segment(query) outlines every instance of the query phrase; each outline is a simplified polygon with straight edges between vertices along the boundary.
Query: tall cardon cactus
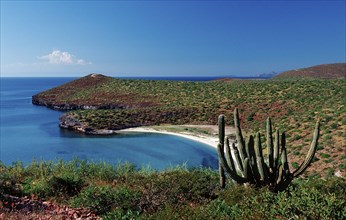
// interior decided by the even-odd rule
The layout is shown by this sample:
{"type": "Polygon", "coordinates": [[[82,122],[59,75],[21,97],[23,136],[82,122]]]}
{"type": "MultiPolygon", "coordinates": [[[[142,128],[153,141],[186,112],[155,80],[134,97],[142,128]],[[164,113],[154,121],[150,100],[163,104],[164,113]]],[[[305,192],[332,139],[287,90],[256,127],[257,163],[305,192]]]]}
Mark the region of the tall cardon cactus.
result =
{"type": "Polygon", "coordinates": [[[286,139],[285,132],[282,133],[280,138],[279,130],[276,130],[273,138],[272,126],[270,118],[267,119],[266,127],[267,157],[266,163],[262,151],[261,137],[259,132],[254,136],[250,135],[245,141],[240,126],[238,110],[237,107],[234,111],[234,122],[236,135],[237,145],[233,142],[230,144],[229,138],[225,136],[225,120],[223,115],[220,115],[218,119],[219,131],[219,141],[218,148],[220,181],[221,187],[225,187],[225,180],[226,174],[238,184],[249,184],[257,186],[255,187],[269,186],[270,191],[277,192],[286,189],[287,187],[293,179],[303,173],[311,163],[316,152],[319,135],[319,128],[320,126],[319,119],[316,123],[313,139],[309,150],[305,159],[297,169],[292,172],[290,171],[287,158],[286,145],[286,139]]]}

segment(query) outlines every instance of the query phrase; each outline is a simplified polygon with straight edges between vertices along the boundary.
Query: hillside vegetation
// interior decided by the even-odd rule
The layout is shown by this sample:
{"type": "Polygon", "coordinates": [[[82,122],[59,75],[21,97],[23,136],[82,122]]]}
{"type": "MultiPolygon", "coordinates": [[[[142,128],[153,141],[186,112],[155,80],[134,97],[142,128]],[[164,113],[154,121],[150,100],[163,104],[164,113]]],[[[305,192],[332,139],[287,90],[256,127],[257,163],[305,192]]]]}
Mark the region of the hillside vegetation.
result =
{"type": "Polygon", "coordinates": [[[332,79],[345,78],[346,76],[346,63],[337,63],[333,64],[326,64],[314,66],[311,67],[298,69],[294,70],[286,71],[274,77],[277,78],[290,78],[295,77],[302,78],[319,78],[332,79]]]}
{"type": "Polygon", "coordinates": [[[224,114],[229,125],[233,125],[233,110],[236,106],[240,111],[240,115],[242,127],[248,133],[259,131],[264,134],[265,121],[268,116],[272,117],[273,126],[286,131],[288,138],[287,147],[292,167],[297,166],[303,159],[311,140],[314,126],[317,118],[321,118],[321,136],[315,162],[310,170],[314,170],[311,174],[333,175],[337,173],[343,176],[346,166],[345,146],[346,130],[346,110],[345,106],[346,88],[345,79],[335,79],[331,80],[319,79],[301,79],[245,80],[202,82],[138,80],[119,79],[93,74],[33,96],[33,102],[57,109],[80,109],[65,114],[61,119],[68,118],[81,124],[87,129],[111,129],[115,130],[124,128],[148,125],[173,124],[207,124],[216,125],[218,114],[224,114]],[[90,110],[79,110],[84,108],[90,110]]]}

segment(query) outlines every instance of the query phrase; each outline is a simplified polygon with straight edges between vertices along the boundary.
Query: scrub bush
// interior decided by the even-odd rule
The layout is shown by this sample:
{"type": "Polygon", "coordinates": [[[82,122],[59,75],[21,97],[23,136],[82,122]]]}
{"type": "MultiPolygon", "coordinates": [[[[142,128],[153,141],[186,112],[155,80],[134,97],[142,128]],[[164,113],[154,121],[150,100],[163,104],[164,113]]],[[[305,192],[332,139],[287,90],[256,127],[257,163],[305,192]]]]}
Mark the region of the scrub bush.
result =
{"type": "Polygon", "coordinates": [[[134,211],[138,211],[139,200],[141,195],[139,191],[130,189],[126,187],[117,188],[113,188],[110,186],[90,186],[83,189],[79,195],[75,197],[70,201],[71,205],[75,207],[81,207],[88,208],[92,210],[98,214],[104,214],[111,211],[118,210],[128,211],[129,210],[134,211]]]}
{"type": "Polygon", "coordinates": [[[47,182],[47,184],[50,190],[49,194],[55,196],[70,197],[76,195],[80,192],[82,188],[85,184],[85,182],[82,177],[74,173],[64,173],[56,176],[52,176],[47,182]]]}

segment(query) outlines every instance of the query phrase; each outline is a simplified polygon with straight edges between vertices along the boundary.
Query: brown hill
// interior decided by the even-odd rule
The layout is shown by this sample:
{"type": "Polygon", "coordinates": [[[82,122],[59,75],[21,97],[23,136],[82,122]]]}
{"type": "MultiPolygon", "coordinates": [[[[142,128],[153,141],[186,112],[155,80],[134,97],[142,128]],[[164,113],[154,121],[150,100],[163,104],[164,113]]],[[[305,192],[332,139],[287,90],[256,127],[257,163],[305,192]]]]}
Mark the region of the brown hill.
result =
{"type": "Polygon", "coordinates": [[[317,78],[324,78],[328,79],[345,78],[346,76],[346,63],[337,63],[333,64],[324,64],[310,67],[287,71],[280,74],[273,78],[279,78],[296,77],[317,78]]]}
{"type": "MultiPolygon", "coordinates": [[[[60,110],[67,110],[84,109],[89,107],[93,108],[94,105],[102,106],[103,102],[83,102],[83,98],[85,99],[85,97],[79,97],[78,100],[70,99],[79,92],[81,91],[94,89],[112,80],[113,78],[99,74],[93,73],[81,78],[74,80],[70,82],[35,95],[32,98],[32,104],[46,106],[53,109],[60,110]]],[[[97,95],[102,97],[102,94],[94,94],[97,95]]],[[[91,96],[87,98],[92,98],[91,96]]]]}

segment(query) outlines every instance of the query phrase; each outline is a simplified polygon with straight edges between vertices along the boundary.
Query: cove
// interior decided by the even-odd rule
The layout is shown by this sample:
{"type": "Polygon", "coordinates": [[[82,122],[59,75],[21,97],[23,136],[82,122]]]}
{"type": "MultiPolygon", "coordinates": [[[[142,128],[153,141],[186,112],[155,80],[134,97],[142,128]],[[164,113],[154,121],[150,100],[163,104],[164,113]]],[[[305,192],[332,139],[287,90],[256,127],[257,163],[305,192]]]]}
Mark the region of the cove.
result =
{"type": "Polygon", "coordinates": [[[43,107],[31,105],[31,96],[40,92],[69,81],[73,80],[73,78],[1,78],[0,135],[0,160],[7,165],[17,161],[21,161],[25,164],[29,163],[33,160],[54,160],[58,159],[69,160],[76,158],[97,162],[104,161],[114,164],[127,161],[132,163],[139,167],[148,165],[155,169],[161,170],[171,166],[185,164],[189,167],[206,167],[217,168],[217,155],[215,149],[207,145],[181,137],[172,135],[153,133],[133,133],[108,136],[91,136],[71,131],[58,128],[58,118],[63,113],[43,107]]]}

